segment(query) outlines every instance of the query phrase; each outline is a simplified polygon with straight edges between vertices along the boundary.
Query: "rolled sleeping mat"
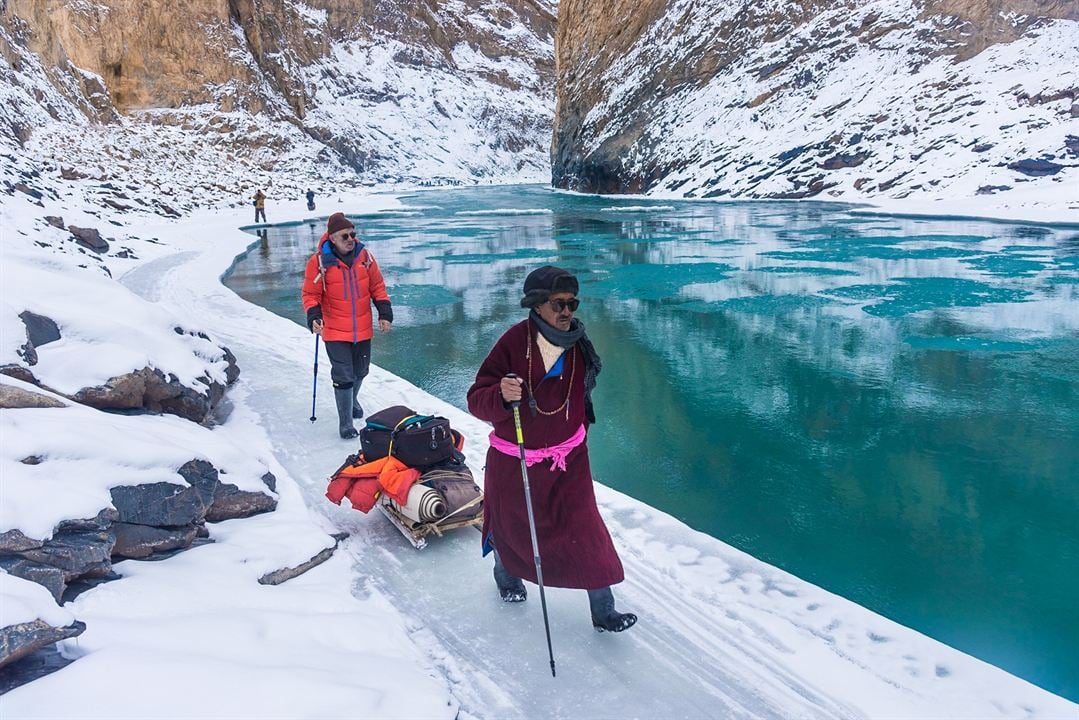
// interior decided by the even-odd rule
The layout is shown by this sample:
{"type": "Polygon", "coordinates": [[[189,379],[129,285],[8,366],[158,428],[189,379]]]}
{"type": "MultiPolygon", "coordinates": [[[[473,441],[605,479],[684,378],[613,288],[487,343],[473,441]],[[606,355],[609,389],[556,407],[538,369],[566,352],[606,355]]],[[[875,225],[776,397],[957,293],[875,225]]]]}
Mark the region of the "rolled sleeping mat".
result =
{"type": "Polygon", "coordinates": [[[420,523],[432,522],[445,516],[447,512],[445,500],[441,494],[435,489],[416,483],[410,488],[406,505],[401,505],[391,500],[393,506],[401,512],[407,518],[420,523]]]}

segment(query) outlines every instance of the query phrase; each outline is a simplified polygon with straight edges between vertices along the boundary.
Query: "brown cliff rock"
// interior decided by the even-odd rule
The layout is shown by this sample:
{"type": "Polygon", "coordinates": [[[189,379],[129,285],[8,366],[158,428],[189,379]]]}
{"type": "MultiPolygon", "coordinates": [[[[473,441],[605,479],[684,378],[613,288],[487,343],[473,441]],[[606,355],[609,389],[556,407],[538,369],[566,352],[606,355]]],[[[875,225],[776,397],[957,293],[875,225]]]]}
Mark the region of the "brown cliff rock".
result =
{"type": "MultiPolygon", "coordinates": [[[[677,192],[692,197],[808,197],[827,189],[829,196],[891,193],[900,198],[918,188],[911,160],[952,179],[977,171],[979,179],[990,173],[966,158],[969,146],[993,147],[999,133],[1019,144],[1026,139],[1022,125],[977,124],[975,119],[1024,110],[1023,124],[1066,127],[1078,92],[1070,55],[1049,51],[1076,34],[1079,4],[1062,0],[900,0],[888,6],[863,0],[790,0],[784,3],[715,4],[697,0],[562,0],[556,42],[556,105],[552,146],[552,184],[558,188],[601,193],[677,192]],[[1007,52],[992,52],[1016,40],[1035,42],[1034,49],[1017,50],[1033,72],[1009,82],[1000,78],[1015,66],[1007,52]],[[878,183],[859,182],[849,170],[855,167],[878,183]],[[888,183],[906,170],[905,180],[888,183]]],[[[979,165],[1004,168],[1022,158],[1001,156],[1002,148],[977,159],[979,165]]],[[[1058,144],[1050,137],[1028,154],[1061,158],[1064,131],[1058,144]]]]}

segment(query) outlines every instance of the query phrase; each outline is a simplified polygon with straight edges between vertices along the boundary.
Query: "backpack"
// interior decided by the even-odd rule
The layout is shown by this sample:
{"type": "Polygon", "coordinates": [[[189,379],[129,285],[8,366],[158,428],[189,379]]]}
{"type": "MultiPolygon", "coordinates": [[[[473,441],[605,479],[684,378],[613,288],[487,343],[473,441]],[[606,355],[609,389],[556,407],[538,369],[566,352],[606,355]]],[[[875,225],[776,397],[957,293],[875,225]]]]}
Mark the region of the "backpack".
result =
{"type": "Polygon", "coordinates": [[[406,406],[392,406],[370,416],[359,435],[364,457],[369,461],[392,455],[410,467],[423,468],[449,460],[454,456],[456,439],[447,419],[439,416],[419,415],[406,406]]]}

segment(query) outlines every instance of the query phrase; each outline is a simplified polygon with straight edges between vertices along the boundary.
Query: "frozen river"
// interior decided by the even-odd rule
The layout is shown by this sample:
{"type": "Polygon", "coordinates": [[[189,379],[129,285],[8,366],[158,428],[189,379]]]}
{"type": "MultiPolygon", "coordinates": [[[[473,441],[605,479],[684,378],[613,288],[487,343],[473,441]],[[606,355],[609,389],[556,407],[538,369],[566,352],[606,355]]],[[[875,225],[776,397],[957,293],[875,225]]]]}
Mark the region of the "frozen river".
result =
{"type": "MultiPolygon", "coordinates": [[[[408,197],[410,211],[353,217],[387,277],[397,316],[393,333],[375,338],[374,362],[461,408],[479,362],[502,331],[521,316],[520,287],[527,270],[548,263],[568,267],[581,276],[581,316],[606,363],[595,398],[599,421],[589,441],[597,480],[646,502],[729,544],[1073,700],[1079,698],[1079,620],[1073,608],[1079,585],[1079,360],[1079,230],[972,221],[867,217],[842,206],[807,203],[726,204],[569,196],[533,186],[422,192],[408,197]]],[[[321,225],[300,224],[268,228],[226,282],[243,297],[300,322],[299,283],[321,225]]]]}

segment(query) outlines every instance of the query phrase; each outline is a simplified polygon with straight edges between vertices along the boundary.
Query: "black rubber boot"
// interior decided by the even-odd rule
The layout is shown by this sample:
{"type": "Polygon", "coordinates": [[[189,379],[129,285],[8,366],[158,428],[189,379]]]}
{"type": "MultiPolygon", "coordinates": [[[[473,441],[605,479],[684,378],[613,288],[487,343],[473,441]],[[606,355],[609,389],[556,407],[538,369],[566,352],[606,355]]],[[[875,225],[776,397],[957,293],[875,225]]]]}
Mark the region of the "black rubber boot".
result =
{"type": "Polygon", "coordinates": [[[522,602],[527,599],[527,592],[522,580],[510,574],[503,565],[497,551],[494,551],[494,577],[499,590],[500,595],[503,601],[511,603],[522,602]]]}
{"type": "Polygon", "coordinates": [[[360,383],[356,382],[353,387],[353,398],[352,415],[353,419],[362,419],[364,415],[364,412],[358,400],[358,396],[360,388],[360,383]]]}
{"type": "Polygon", "coordinates": [[[594,628],[599,632],[621,632],[630,628],[637,622],[637,615],[630,613],[620,613],[615,609],[613,594],[609,586],[598,590],[587,590],[588,594],[594,628]]]}
{"type": "Polygon", "coordinates": [[[339,419],[339,433],[341,438],[346,439],[352,439],[358,437],[358,431],[354,428],[352,415],[353,409],[353,388],[349,387],[339,388],[334,386],[334,393],[339,419]]]}

